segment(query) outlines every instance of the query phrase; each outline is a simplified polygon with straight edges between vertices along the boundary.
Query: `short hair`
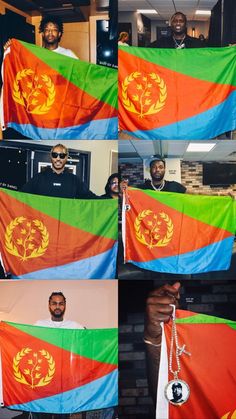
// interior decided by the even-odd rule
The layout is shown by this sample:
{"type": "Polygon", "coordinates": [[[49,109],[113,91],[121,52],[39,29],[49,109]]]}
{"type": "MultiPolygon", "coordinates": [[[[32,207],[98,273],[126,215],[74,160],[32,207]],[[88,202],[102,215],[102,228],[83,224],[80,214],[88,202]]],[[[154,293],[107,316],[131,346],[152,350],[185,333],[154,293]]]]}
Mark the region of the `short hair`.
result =
{"type": "Polygon", "coordinates": [[[172,388],[172,389],[177,388],[181,388],[182,390],[182,384],[178,382],[177,383],[173,383],[172,388]]]}
{"type": "Polygon", "coordinates": [[[176,15],[182,15],[183,19],[184,17],[185,25],[187,25],[187,17],[184,13],[180,12],[178,12],[174,13],[171,17],[170,22],[172,22],[172,21],[176,15]]]}
{"type": "Polygon", "coordinates": [[[118,39],[118,41],[123,41],[123,39],[127,38],[129,35],[129,33],[127,32],[120,32],[118,39]]]}
{"type": "Polygon", "coordinates": [[[61,291],[55,291],[54,293],[53,291],[49,297],[49,304],[50,302],[54,296],[59,296],[63,297],[65,303],[66,303],[66,299],[64,295],[61,291]]]}
{"type": "Polygon", "coordinates": [[[150,168],[150,170],[154,162],[159,161],[161,161],[164,165],[164,167],[166,167],[166,163],[165,160],[160,157],[161,158],[155,158],[149,162],[151,163],[149,164],[150,168]]]}
{"type": "Polygon", "coordinates": [[[68,148],[62,144],[60,143],[55,145],[54,145],[51,150],[51,154],[55,149],[55,148],[59,147],[64,149],[65,152],[68,156],[68,148]]]}
{"type": "Polygon", "coordinates": [[[57,26],[59,31],[61,34],[62,35],[64,30],[63,28],[63,24],[60,18],[50,15],[48,15],[43,18],[42,19],[39,26],[39,33],[40,33],[44,32],[45,28],[48,23],[52,23],[56,25],[57,26]]]}

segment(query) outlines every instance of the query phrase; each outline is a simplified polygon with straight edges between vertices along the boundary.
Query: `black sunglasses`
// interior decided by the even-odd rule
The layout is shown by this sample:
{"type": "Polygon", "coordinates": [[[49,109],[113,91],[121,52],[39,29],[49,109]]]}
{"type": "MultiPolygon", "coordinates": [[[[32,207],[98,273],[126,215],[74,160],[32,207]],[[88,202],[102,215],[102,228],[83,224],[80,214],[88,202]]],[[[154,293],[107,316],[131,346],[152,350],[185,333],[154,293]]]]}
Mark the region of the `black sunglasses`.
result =
{"type": "Polygon", "coordinates": [[[59,155],[60,159],[66,159],[64,158],[68,155],[66,153],[62,153],[52,152],[51,154],[52,158],[55,158],[56,159],[59,155]]]}

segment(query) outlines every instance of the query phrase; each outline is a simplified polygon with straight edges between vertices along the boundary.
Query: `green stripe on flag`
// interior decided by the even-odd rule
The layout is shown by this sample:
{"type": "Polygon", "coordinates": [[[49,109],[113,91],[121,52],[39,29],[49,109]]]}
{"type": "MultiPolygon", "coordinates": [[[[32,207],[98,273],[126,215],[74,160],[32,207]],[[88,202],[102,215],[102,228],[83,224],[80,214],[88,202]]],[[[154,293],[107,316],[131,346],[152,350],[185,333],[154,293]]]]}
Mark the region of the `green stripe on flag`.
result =
{"type": "Polygon", "coordinates": [[[208,315],[201,314],[197,314],[192,316],[178,319],[177,317],[176,322],[176,323],[181,324],[224,324],[236,330],[236,321],[229,320],[208,315]]]}
{"type": "Polygon", "coordinates": [[[118,108],[117,97],[117,83],[118,73],[116,69],[105,67],[68,57],[66,57],[61,54],[57,54],[55,58],[55,53],[44,48],[38,47],[38,46],[21,41],[19,41],[22,45],[39,59],[55,70],[66,79],[79,88],[99,100],[110,105],[115,108],[118,108]]]}
{"type": "Polygon", "coordinates": [[[132,47],[126,48],[122,46],[118,48],[134,56],[143,59],[149,62],[179,73],[202,80],[209,81],[214,83],[225,84],[236,86],[236,47],[205,48],[173,49],[148,48],[132,47]]]}
{"type": "Polygon", "coordinates": [[[58,220],[58,215],[60,215],[60,221],[77,228],[96,235],[117,240],[118,234],[117,216],[118,208],[118,200],[114,199],[108,199],[104,200],[100,199],[90,200],[59,198],[36,195],[4,189],[4,193],[29,206],[58,220]]]}
{"type": "MultiPolygon", "coordinates": [[[[236,230],[235,204],[231,197],[227,196],[214,196],[183,194],[168,192],[160,192],[149,190],[142,190],[142,192],[157,201],[158,206],[158,201],[180,212],[206,224],[226,230],[234,234],[236,230]],[[227,210],[227,216],[225,215],[227,210]]],[[[135,190],[137,188],[130,188],[135,190]]]]}
{"type": "Polygon", "coordinates": [[[67,329],[49,328],[41,326],[35,326],[20,324],[9,322],[4,322],[11,326],[38,339],[42,340],[53,345],[81,356],[96,360],[96,361],[108,363],[114,365],[118,364],[118,328],[98,329],[67,329]]]}

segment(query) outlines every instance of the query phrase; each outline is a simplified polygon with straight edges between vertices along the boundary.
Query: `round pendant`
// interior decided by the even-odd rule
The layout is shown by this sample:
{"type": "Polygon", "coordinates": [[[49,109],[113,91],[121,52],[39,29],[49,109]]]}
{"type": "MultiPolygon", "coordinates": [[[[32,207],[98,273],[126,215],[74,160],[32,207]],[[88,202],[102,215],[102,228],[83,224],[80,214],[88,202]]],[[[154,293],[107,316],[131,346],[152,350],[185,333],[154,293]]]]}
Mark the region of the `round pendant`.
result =
{"type": "Polygon", "coordinates": [[[169,403],[170,403],[176,406],[180,406],[188,400],[190,394],[190,390],[189,386],[185,381],[178,379],[174,379],[167,383],[165,387],[165,396],[169,403]]]}

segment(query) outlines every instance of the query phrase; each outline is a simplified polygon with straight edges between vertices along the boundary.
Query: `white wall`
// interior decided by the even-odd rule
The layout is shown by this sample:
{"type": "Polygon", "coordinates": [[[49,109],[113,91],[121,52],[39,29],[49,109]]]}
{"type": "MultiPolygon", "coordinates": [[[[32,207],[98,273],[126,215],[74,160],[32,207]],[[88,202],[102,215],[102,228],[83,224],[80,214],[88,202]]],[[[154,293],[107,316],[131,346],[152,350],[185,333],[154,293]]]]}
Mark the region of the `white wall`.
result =
{"type": "Polygon", "coordinates": [[[137,46],[138,44],[137,19],[137,13],[135,12],[119,12],[118,21],[122,23],[131,23],[132,27],[132,46],[137,46]]]}
{"type": "Polygon", "coordinates": [[[67,302],[65,319],[76,321],[88,328],[104,328],[117,327],[118,322],[117,291],[118,284],[116,280],[79,280],[75,281],[71,280],[34,280],[29,281],[25,280],[18,281],[14,280],[8,281],[4,280],[0,282],[0,320],[16,322],[26,324],[34,324],[37,320],[49,318],[50,314],[48,310],[48,299],[50,294],[55,291],[62,291],[66,298],[67,302]]]}

